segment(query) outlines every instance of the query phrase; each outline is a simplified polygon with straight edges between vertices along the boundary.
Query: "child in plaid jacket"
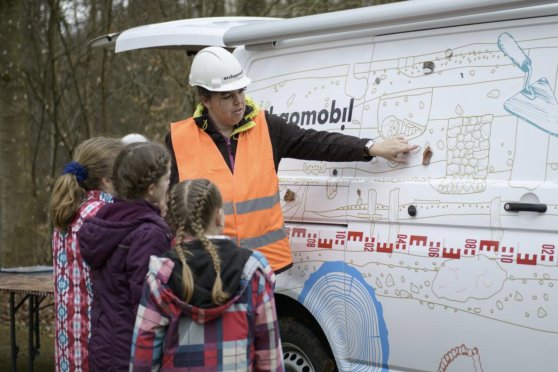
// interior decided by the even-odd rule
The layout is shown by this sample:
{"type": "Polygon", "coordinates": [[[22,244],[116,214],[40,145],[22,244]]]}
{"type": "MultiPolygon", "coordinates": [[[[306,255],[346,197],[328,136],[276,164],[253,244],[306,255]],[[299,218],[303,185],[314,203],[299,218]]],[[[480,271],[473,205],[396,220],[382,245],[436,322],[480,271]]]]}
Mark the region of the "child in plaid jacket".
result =
{"type": "Polygon", "coordinates": [[[169,218],[176,232],[175,245],[173,250],[161,257],[151,257],[143,295],[137,314],[133,337],[130,371],[283,371],[282,351],[273,293],[274,275],[265,258],[258,252],[239,248],[231,239],[220,235],[224,221],[221,196],[216,186],[208,180],[198,179],[181,182],[173,188],[170,198],[169,218]]]}

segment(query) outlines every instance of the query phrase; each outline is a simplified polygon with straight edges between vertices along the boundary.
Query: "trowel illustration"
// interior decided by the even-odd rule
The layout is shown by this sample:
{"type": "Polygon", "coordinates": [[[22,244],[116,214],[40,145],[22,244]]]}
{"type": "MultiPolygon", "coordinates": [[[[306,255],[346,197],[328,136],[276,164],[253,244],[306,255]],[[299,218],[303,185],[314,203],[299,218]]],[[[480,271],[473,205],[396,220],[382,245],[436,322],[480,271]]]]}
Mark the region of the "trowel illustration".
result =
{"type": "Polygon", "coordinates": [[[551,87],[547,79],[543,77],[531,84],[532,62],[528,55],[523,51],[512,36],[508,33],[504,33],[499,36],[498,45],[501,51],[512,60],[514,64],[526,73],[523,90],[507,100],[504,104],[504,108],[509,112],[514,115],[521,118],[530,124],[553,136],[558,136],[558,102],[551,87]]]}
{"type": "Polygon", "coordinates": [[[516,138],[530,138],[526,141],[516,141],[516,146],[510,182],[510,186],[523,187],[533,190],[545,181],[546,175],[548,143],[551,136],[558,136],[558,104],[555,94],[550,86],[547,78],[543,77],[531,84],[532,66],[531,58],[524,52],[512,36],[508,33],[502,33],[498,39],[498,46],[503,53],[510,58],[512,62],[526,74],[523,89],[505,102],[504,107],[506,111],[521,119],[517,128],[516,138]],[[522,125],[523,121],[531,125],[522,125]]]}

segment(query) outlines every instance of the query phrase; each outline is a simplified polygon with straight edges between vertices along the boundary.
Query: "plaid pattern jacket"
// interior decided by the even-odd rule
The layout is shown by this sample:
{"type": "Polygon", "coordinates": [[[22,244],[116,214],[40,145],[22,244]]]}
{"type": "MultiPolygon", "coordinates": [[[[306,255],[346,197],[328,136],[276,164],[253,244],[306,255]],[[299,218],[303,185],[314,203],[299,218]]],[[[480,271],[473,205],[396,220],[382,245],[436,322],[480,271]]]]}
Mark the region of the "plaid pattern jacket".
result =
{"type": "Polygon", "coordinates": [[[282,353],[273,292],[275,278],[272,270],[264,257],[258,252],[254,251],[247,260],[242,273],[240,290],[229,302],[218,307],[204,308],[195,307],[179,299],[167,285],[174,266],[173,260],[166,258],[151,257],[143,295],[137,314],[132,343],[130,371],[284,371],[282,353]]]}

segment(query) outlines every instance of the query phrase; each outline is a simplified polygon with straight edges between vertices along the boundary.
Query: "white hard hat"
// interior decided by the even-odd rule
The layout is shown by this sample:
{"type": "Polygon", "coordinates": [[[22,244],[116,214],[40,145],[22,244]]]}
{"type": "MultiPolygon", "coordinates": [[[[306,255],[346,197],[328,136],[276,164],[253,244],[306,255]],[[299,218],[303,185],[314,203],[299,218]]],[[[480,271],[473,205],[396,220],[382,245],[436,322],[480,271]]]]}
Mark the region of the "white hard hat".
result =
{"type": "Polygon", "coordinates": [[[194,58],[191,68],[189,78],[189,84],[192,86],[199,86],[211,91],[218,92],[238,90],[245,87],[252,82],[245,74],[239,62],[230,52],[223,48],[219,47],[206,47],[198,52],[194,58]]]}
{"type": "Polygon", "coordinates": [[[136,133],[130,133],[121,138],[121,142],[125,144],[125,145],[138,142],[148,142],[147,138],[144,136],[140,134],[136,133]]]}

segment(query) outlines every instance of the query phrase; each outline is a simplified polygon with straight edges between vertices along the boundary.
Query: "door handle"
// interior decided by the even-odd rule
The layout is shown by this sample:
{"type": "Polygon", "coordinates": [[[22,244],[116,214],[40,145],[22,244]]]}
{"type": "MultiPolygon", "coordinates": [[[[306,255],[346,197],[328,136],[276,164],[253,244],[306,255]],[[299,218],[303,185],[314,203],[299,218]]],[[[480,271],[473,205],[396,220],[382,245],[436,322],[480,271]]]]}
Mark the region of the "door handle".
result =
{"type": "Polygon", "coordinates": [[[547,210],[547,204],[531,203],[509,202],[511,203],[505,203],[504,208],[506,211],[511,212],[516,212],[523,211],[532,212],[545,213],[547,210]]]}

